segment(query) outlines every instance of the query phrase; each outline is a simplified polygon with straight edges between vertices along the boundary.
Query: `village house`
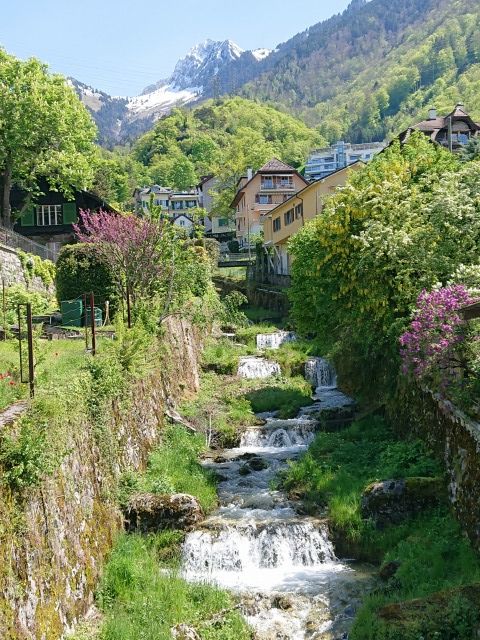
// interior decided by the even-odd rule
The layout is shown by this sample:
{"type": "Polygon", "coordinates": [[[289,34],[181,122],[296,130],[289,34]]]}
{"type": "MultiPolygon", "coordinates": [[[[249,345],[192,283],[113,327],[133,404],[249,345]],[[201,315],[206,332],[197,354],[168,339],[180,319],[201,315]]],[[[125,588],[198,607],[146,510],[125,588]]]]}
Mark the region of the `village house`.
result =
{"type": "MultiPolygon", "coordinates": [[[[85,190],[75,189],[72,197],[67,199],[61,192],[51,190],[46,183],[40,185],[44,195],[37,196],[34,202],[28,206],[14,225],[14,231],[44,246],[56,255],[63,245],[74,241],[73,224],[78,221],[80,210],[96,211],[103,210],[111,212],[116,210],[104,200],[96,195],[85,190]]],[[[13,187],[10,200],[13,211],[21,211],[27,195],[20,189],[13,187]]]]}
{"type": "Polygon", "coordinates": [[[292,167],[274,158],[261,167],[254,175],[250,169],[247,176],[243,176],[238,182],[236,195],[231,205],[235,210],[236,236],[241,248],[251,246],[251,238],[261,233],[263,229],[264,217],[277,206],[290,198],[309,183],[292,167]]]}
{"type": "Polygon", "coordinates": [[[200,199],[200,206],[207,211],[211,227],[206,233],[220,242],[225,242],[235,237],[235,220],[232,218],[218,216],[212,214],[213,204],[213,197],[212,192],[218,187],[218,180],[214,175],[209,175],[202,178],[201,182],[197,185],[197,189],[200,199]]]}
{"type": "MultiPolygon", "coordinates": [[[[147,213],[152,202],[154,206],[160,206],[167,214],[174,224],[183,228],[190,230],[194,225],[194,210],[201,207],[201,199],[198,190],[182,191],[175,191],[166,187],[155,185],[135,189],[133,196],[135,201],[135,212],[140,215],[147,213]]],[[[197,221],[205,227],[207,234],[211,231],[211,221],[207,218],[197,221]]]]}
{"type": "Polygon", "coordinates": [[[264,230],[264,244],[267,260],[269,274],[279,281],[283,279],[288,280],[291,270],[291,257],[288,251],[288,240],[301,229],[307,221],[312,219],[322,212],[325,202],[336,190],[344,186],[351,172],[359,170],[365,165],[362,161],[338,170],[326,177],[310,184],[281,204],[272,209],[265,217],[264,230]]]}
{"type": "Polygon", "coordinates": [[[471,139],[479,136],[480,128],[480,123],[474,122],[465,109],[464,104],[459,103],[452,112],[445,116],[438,116],[436,108],[430,109],[428,119],[413,125],[399,135],[400,143],[405,143],[413,132],[417,130],[422,132],[426,135],[434,142],[450,150],[455,153],[461,150],[471,139]]]}

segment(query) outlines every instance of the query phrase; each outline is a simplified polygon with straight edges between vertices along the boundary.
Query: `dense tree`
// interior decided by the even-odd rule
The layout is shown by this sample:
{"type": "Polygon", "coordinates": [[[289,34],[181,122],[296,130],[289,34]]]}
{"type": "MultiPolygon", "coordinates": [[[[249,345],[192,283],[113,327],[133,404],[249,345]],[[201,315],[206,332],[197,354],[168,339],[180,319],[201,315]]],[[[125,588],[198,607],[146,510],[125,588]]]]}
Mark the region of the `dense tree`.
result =
{"type": "Polygon", "coordinates": [[[0,50],[0,176],[2,195],[0,203],[1,207],[2,223],[6,226],[11,226],[15,212],[11,212],[10,199],[13,183],[23,188],[28,195],[24,207],[39,193],[39,180],[46,178],[51,188],[61,190],[68,196],[74,187],[87,187],[91,185],[93,174],[92,162],[96,129],[90,117],[73,90],[61,76],[49,74],[46,66],[34,59],[22,61],[0,50]]]}
{"type": "Polygon", "coordinates": [[[406,146],[395,144],[350,179],[346,187],[327,204],[324,214],[307,224],[291,242],[293,257],[293,283],[291,294],[294,315],[301,331],[316,334],[324,349],[335,355],[340,371],[356,384],[358,393],[378,394],[394,382],[399,363],[398,339],[422,290],[430,290],[438,283],[445,285],[453,281],[463,283],[466,272],[478,274],[480,234],[478,162],[461,164],[453,155],[429,142],[422,134],[416,134],[406,146]]]}

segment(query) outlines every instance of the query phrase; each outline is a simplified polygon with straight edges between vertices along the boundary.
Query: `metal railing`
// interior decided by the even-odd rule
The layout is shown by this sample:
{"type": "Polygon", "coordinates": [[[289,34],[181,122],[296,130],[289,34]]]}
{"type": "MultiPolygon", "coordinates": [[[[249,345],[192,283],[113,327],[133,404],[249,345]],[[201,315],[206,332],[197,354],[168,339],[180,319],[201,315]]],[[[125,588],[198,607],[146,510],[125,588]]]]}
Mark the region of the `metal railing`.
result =
{"type": "Polygon", "coordinates": [[[255,260],[255,256],[253,255],[249,257],[249,253],[227,253],[225,254],[221,254],[218,261],[219,264],[226,263],[241,263],[252,262],[255,260]]]}
{"type": "Polygon", "coordinates": [[[0,226],[0,243],[14,249],[20,249],[26,252],[34,254],[43,259],[47,259],[56,262],[58,257],[58,251],[54,249],[51,249],[24,236],[2,226],[0,226]]]}

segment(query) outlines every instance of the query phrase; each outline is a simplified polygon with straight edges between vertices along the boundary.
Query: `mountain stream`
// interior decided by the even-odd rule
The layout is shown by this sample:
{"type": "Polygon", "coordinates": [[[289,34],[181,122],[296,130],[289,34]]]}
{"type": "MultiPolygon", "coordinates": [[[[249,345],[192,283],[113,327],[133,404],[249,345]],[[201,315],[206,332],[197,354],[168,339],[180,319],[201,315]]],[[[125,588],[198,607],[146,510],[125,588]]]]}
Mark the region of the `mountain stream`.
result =
{"type": "MultiPolygon", "coordinates": [[[[196,530],[188,534],[183,547],[183,573],[188,580],[212,582],[238,593],[241,598],[243,613],[254,630],[258,640],[346,640],[357,606],[372,582],[369,572],[337,559],[330,539],[326,519],[302,515],[300,504],[272,487],[272,482],[280,471],[304,452],[312,442],[318,422],[311,416],[326,408],[349,406],[354,402],[336,388],[336,376],[330,365],[321,358],[312,358],[306,363],[305,376],[316,389],[313,406],[303,408],[295,419],[282,420],[271,414],[263,415],[264,426],[248,428],[244,433],[238,448],[226,450],[204,462],[205,466],[215,471],[219,479],[219,509],[196,530]]],[[[239,375],[265,377],[265,359],[249,358],[248,366],[240,365],[239,375]]],[[[279,370],[274,367],[269,370],[275,374],[279,370]]]]}

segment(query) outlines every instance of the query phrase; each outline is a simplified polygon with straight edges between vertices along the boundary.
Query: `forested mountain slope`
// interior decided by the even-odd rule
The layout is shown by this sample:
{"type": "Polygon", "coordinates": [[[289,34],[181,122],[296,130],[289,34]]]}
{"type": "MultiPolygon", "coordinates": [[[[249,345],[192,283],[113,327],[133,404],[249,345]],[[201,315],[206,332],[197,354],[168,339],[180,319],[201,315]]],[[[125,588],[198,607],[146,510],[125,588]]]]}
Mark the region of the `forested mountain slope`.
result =
{"type": "Polygon", "coordinates": [[[433,104],[443,111],[449,111],[457,101],[463,101],[474,116],[480,117],[480,6],[477,0],[372,0],[368,4],[360,0],[347,11],[313,27],[291,39],[267,59],[270,68],[241,89],[243,95],[270,102],[299,115],[310,125],[318,125],[322,133],[331,140],[343,138],[353,141],[380,139],[403,128],[417,118],[424,119],[426,109],[433,104]]]}

